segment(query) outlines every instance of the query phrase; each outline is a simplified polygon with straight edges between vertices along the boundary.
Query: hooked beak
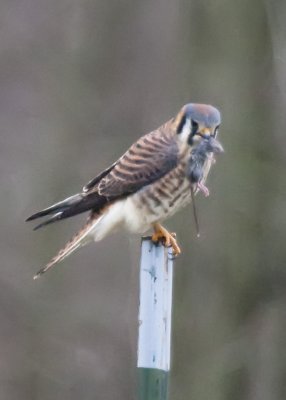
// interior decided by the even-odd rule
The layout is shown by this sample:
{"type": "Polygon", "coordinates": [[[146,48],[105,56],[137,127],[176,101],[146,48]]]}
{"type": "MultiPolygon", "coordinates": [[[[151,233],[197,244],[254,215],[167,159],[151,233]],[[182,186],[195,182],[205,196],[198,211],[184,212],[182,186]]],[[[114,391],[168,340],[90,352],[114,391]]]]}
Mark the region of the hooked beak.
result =
{"type": "Polygon", "coordinates": [[[198,134],[200,136],[204,139],[208,139],[207,140],[211,137],[211,130],[207,128],[203,128],[198,134]]]}

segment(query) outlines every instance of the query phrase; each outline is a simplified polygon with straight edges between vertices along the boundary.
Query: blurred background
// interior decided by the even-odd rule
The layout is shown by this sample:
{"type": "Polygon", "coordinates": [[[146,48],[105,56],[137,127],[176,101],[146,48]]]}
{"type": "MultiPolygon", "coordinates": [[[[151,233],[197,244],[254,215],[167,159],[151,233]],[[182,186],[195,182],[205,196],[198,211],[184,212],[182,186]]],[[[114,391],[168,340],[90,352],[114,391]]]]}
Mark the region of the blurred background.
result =
{"type": "Polygon", "coordinates": [[[120,156],[139,136],[155,128],[174,115],[186,102],[201,102],[213,104],[221,110],[223,121],[219,135],[226,151],[219,159],[209,178],[210,198],[199,196],[197,202],[202,234],[200,239],[196,238],[191,207],[187,208],[167,222],[167,227],[177,232],[184,254],[176,261],[173,318],[173,356],[170,399],[220,399],[276,400],[286,398],[286,244],[285,174],[286,136],[285,132],[286,82],[286,3],[281,0],[226,1],[222,0],[133,1],[75,0],[2,0],[0,4],[0,137],[1,221],[0,240],[1,262],[0,285],[0,397],[5,400],[92,399],[134,399],[136,391],[136,363],[139,237],[118,234],[81,250],[38,281],[32,281],[33,274],[43,266],[83,223],[85,216],[79,216],[35,233],[24,221],[30,214],[77,191],[90,179],[120,156]]]}

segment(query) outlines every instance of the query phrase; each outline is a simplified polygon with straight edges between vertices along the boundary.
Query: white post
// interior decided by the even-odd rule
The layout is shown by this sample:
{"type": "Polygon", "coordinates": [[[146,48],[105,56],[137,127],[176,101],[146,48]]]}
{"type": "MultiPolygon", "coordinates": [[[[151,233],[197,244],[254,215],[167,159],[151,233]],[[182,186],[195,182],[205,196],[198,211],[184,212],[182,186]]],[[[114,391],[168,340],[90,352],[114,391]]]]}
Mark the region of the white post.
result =
{"type": "Polygon", "coordinates": [[[146,393],[140,399],[167,399],[167,379],[170,366],[171,340],[171,322],[172,300],[173,264],[172,250],[166,248],[160,244],[156,245],[148,238],[142,238],[140,273],[140,294],[139,317],[138,359],[137,367],[141,369],[141,391],[146,393]],[[161,394],[150,385],[150,381],[158,384],[158,374],[160,370],[163,373],[161,382],[159,382],[160,390],[161,394]],[[148,386],[148,392],[154,390],[153,395],[147,393],[143,386],[148,386]],[[154,369],[157,379],[151,379],[154,374],[154,369]],[[159,395],[154,397],[155,392],[159,395]]]}

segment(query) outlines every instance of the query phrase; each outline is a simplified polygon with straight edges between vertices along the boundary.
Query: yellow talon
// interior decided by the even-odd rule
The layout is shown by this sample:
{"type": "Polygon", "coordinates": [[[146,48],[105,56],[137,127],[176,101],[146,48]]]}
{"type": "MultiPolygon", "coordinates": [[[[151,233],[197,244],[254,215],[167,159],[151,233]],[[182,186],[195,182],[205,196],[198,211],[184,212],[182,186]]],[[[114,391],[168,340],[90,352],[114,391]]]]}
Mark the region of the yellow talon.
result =
{"type": "Polygon", "coordinates": [[[152,241],[156,243],[160,242],[166,247],[172,247],[173,252],[174,256],[178,256],[181,252],[181,250],[177,243],[176,238],[175,240],[176,235],[175,233],[171,233],[166,230],[163,226],[158,223],[156,223],[152,226],[154,227],[154,232],[152,236],[152,241]]]}

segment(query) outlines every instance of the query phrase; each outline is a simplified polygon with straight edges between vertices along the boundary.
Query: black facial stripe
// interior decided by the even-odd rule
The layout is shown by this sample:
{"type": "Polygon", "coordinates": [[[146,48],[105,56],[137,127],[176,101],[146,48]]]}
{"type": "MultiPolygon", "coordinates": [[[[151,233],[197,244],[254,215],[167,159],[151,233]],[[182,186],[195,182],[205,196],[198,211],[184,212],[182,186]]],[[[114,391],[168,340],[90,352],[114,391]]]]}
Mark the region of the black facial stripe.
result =
{"type": "Polygon", "coordinates": [[[184,126],[186,122],[186,115],[184,115],[181,120],[178,126],[177,127],[177,134],[180,134],[183,129],[184,126]]]}
{"type": "Polygon", "coordinates": [[[188,138],[188,143],[191,147],[192,146],[194,141],[193,142],[193,137],[191,133],[188,138]]]}
{"type": "Polygon", "coordinates": [[[219,126],[220,128],[219,124],[215,129],[213,134],[212,137],[216,138],[217,135],[219,131],[219,126]]]}
{"type": "Polygon", "coordinates": [[[194,136],[197,132],[198,131],[199,125],[196,121],[192,120],[191,121],[191,127],[192,125],[191,135],[194,136]]]}

